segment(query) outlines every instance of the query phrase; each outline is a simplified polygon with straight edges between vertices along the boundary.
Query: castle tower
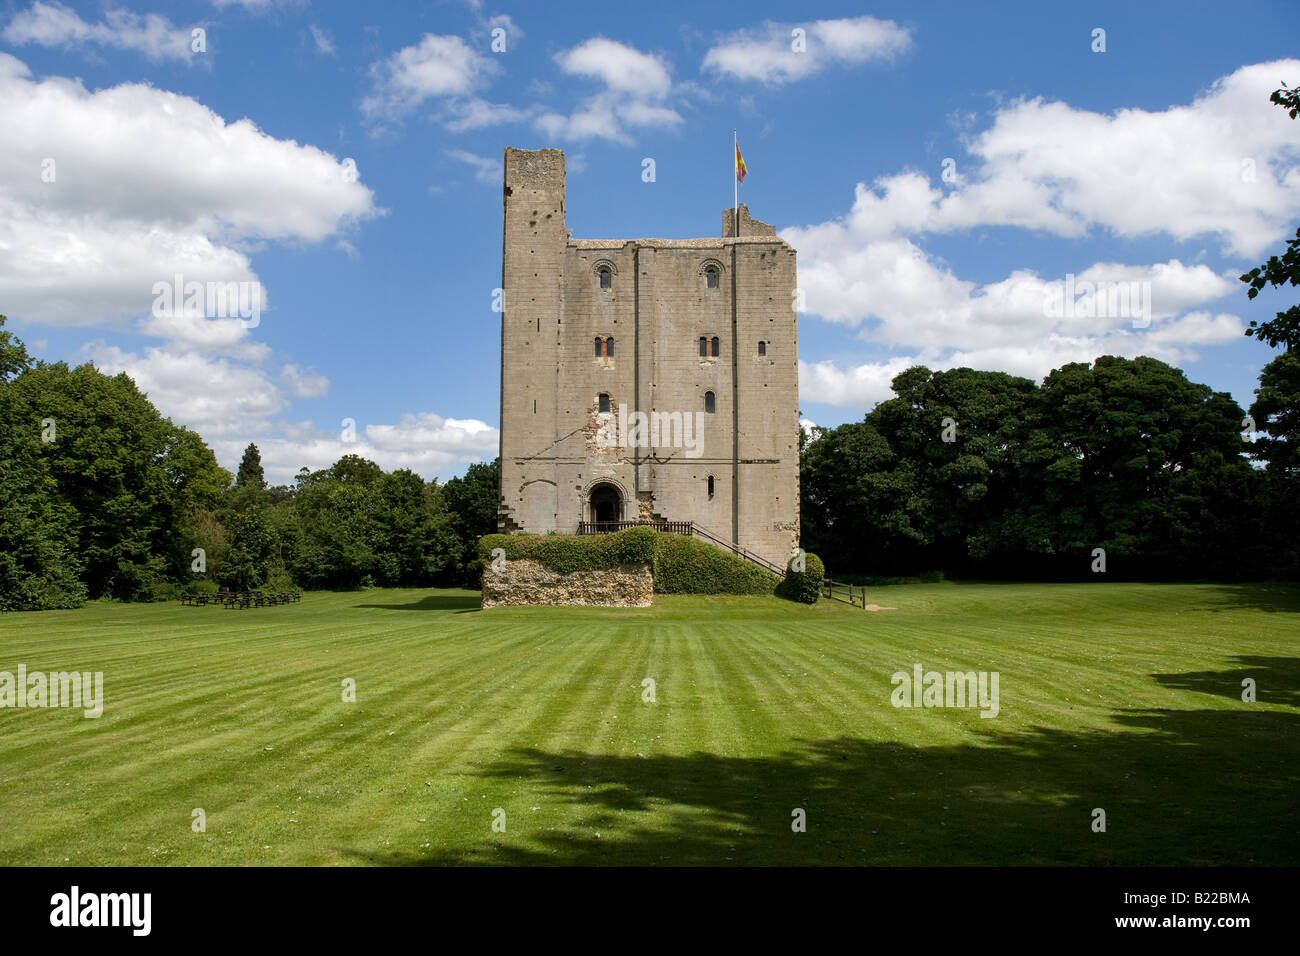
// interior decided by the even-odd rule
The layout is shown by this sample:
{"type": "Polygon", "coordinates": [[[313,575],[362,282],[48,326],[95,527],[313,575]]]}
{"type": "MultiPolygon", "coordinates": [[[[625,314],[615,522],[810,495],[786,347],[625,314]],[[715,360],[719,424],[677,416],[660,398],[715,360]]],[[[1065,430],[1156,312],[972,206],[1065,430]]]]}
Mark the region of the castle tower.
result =
{"type": "Polygon", "coordinates": [[[501,396],[501,531],[575,533],[582,524],[645,520],[684,521],[783,566],[798,539],[797,313],[793,309],[796,252],[742,206],[738,219],[729,207],[723,214],[723,237],[716,239],[574,240],[565,227],[565,165],[562,151],[505,150],[501,396]]]}

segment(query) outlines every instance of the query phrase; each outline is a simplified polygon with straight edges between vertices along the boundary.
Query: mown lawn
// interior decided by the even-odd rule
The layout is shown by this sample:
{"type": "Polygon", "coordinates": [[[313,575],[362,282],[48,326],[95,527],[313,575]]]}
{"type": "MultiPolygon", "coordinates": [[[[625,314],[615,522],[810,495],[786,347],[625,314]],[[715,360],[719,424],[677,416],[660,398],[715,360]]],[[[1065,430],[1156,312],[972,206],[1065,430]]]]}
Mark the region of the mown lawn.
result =
{"type": "Polygon", "coordinates": [[[105,710],[97,721],[72,710],[0,710],[0,865],[728,864],[1295,864],[1300,861],[1300,589],[1285,586],[944,584],[878,588],[868,599],[899,609],[871,613],[827,602],[808,608],[769,598],[659,597],[654,609],[479,609],[476,591],[388,591],[307,594],[300,605],[245,610],[98,603],[78,610],[0,617],[0,671],[100,670],[105,674],[105,710]],[[1000,714],[984,720],[973,710],[891,707],[891,674],[917,663],[928,669],[999,672],[1000,714]],[[1242,702],[1242,679],[1257,681],[1258,702],[1242,702]],[[1092,832],[1093,808],[1107,812],[1107,832],[1092,832]],[[356,680],[357,702],[342,701],[343,679],[356,680]],[[807,832],[792,832],[794,809],[806,810],[807,832]],[[191,830],[193,809],[206,813],[206,833],[191,830]],[[655,703],[642,701],[645,678],[655,681],[655,703]],[[492,829],[496,809],[504,811],[505,832],[492,829]]]}

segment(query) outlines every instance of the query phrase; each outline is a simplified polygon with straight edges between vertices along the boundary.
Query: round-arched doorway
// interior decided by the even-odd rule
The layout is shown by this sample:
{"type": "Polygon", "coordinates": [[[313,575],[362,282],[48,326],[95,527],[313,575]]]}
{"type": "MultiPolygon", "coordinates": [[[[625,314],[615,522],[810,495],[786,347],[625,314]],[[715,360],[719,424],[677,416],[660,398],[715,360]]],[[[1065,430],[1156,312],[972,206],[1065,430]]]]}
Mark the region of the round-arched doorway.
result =
{"type": "Polygon", "coordinates": [[[588,496],[590,520],[594,523],[606,523],[617,522],[622,519],[622,497],[620,491],[615,485],[608,483],[600,483],[593,486],[590,490],[588,496]]]}

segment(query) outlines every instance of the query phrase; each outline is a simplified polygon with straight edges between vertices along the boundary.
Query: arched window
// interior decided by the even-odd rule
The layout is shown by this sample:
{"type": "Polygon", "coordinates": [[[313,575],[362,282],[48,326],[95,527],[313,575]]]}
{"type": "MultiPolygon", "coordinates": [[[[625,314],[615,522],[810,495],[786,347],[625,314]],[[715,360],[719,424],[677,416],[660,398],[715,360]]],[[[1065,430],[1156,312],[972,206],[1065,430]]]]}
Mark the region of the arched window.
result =
{"type": "Polygon", "coordinates": [[[718,357],[720,353],[720,341],[718,336],[714,336],[711,341],[711,351],[712,357],[718,357]]]}
{"type": "Polygon", "coordinates": [[[699,355],[704,358],[708,353],[708,343],[706,337],[700,337],[699,342],[699,355]]]}
{"type": "Polygon", "coordinates": [[[611,288],[612,282],[612,273],[608,266],[602,266],[598,269],[599,283],[601,290],[607,290],[611,288]]]}
{"type": "Polygon", "coordinates": [[[714,476],[711,475],[707,477],[707,494],[710,499],[714,498],[715,486],[715,481],[714,476]]]}
{"type": "Polygon", "coordinates": [[[706,287],[710,289],[717,289],[719,280],[718,272],[715,267],[711,266],[705,269],[706,287]]]}
{"type": "Polygon", "coordinates": [[[711,391],[706,391],[704,398],[704,409],[706,413],[714,413],[716,404],[715,399],[715,394],[711,391]]]}
{"type": "Polygon", "coordinates": [[[614,337],[608,337],[605,341],[606,350],[605,355],[610,358],[614,357],[614,337]]]}
{"type": "Polygon", "coordinates": [[[764,341],[758,341],[758,356],[765,356],[767,349],[767,343],[764,341]]]}
{"type": "Polygon", "coordinates": [[[602,339],[598,335],[594,340],[594,357],[598,358],[602,356],[602,339]]]}
{"type": "Polygon", "coordinates": [[[609,413],[611,410],[611,400],[608,393],[600,393],[598,409],[600,413],[609,413]]]}

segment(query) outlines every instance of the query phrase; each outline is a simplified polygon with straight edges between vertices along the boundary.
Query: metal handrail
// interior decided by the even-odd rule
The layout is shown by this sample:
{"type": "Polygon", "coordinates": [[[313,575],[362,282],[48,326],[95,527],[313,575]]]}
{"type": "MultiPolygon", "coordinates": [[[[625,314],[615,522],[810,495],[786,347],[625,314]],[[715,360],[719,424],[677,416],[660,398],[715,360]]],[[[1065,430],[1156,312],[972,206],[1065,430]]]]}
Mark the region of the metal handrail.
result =
{"type": "Polygon", "coordinates": [[[752,552],[733,543],[726,541],[707,529],[697,525],[693,525],[694,532],[700,537],[740,557],[766,569],[780,576],[784,576],[785,569],[752,552]]]}

